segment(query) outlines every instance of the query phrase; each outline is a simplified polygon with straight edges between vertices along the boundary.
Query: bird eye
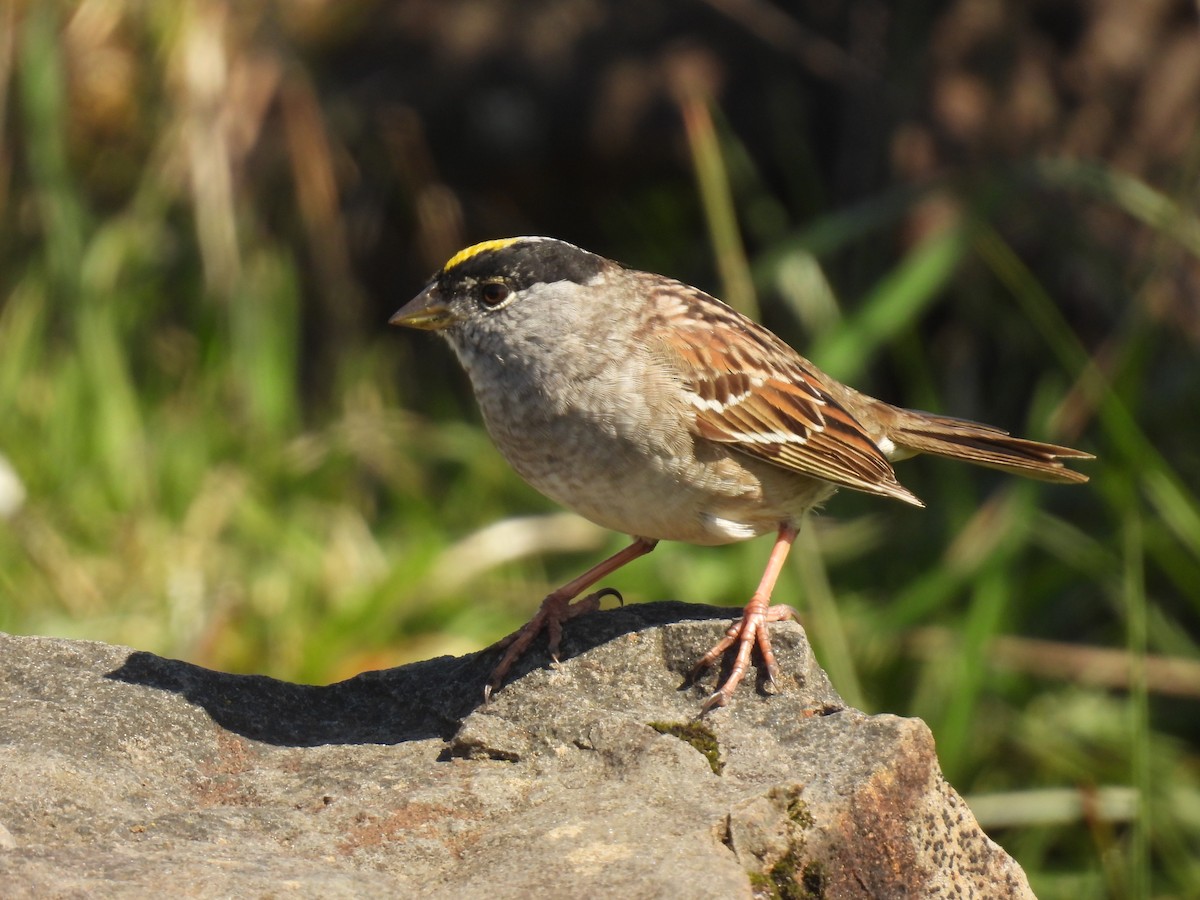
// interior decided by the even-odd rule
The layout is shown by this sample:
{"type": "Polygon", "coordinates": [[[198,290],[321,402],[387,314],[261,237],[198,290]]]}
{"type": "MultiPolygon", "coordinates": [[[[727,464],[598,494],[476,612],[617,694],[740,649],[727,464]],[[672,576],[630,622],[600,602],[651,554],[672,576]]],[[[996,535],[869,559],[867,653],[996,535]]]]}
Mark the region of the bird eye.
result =
{"type": "Polygon", "coordinates": [[[489,282],[482,285],[480,292],[481,301],[487,306],[494,307],[504,302],[510,296],[510,289],[505,285],[498,282],[489,282]]]}

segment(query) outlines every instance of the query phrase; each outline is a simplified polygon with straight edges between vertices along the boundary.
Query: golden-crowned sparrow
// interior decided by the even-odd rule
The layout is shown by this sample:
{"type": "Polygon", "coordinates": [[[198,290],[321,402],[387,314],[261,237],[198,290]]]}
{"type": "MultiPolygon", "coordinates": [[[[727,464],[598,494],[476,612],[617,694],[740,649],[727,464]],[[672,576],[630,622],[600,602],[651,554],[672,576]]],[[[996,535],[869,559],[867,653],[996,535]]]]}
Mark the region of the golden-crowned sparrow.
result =
{"type": "Polygon", "coordinates": [[[389,323],[437,331],[448,340],[469,375],[488,430],[503,455],[534,488],[594,522],[634,536],[634,543],[548,595],[531,621],[507,639],[507,650],[493,672],[487,692],[493,691],[540,631],[548,631],[550,652],[556,654],[565,620],[597,606],[601,591],[572,604],[585,589],[666,539],[715,546],[776,531],[777,538],[759,587],[723,639],[697,663],[696,672],[713,664],[736,642],[736,658],[726,680],[703,707],[724,706],[747,671],[755,645],[773,682],[776,669],[767,624],[794,614],[790,607],[770,604],[771,593],[803,514],[842,486],[922,506],[897,480],[890,462],[923,452],[951,457],[1047,481],[1084,483],[1088,477],[1064,467],[1062,460],[1093,458],[1079,450],[1015,438],[992,426],[898,408],[855,391],[821,372],[772,333],[699,289],[659,275],[636,271],[562,241],[541,237],[519,237],[479,243],[454,255],[419,294],[392,317],[389,323]]]}

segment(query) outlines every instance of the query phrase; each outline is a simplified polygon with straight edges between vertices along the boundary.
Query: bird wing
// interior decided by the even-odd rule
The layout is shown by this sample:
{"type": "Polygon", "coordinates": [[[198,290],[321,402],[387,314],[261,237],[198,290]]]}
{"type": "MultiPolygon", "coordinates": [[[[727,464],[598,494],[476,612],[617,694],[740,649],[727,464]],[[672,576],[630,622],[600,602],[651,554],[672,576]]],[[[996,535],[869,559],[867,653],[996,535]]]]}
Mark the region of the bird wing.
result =
{"type": "Polygon", "coordinates": [[[827,377],[768,330],[700,290],[677,284],[655,295],[656,320],[650,330],[661,339],[664,353],[677,371],[694,414],[692,433],[781,467],[845,487],[921,505],[920,501],[898,482],[891,464],[858,420],[833,397],[826,386],[827,377]]]}

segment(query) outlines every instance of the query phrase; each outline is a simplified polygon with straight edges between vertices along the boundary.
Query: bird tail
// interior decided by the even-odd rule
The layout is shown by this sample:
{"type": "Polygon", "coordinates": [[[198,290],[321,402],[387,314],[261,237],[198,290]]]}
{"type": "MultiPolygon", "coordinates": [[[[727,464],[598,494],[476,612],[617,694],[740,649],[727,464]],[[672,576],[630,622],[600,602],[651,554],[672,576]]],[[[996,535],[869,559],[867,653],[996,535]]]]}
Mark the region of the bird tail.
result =
{"type": "Polygon", "coordinates": [[[1083,460],[1095,458],[1092,454],[1066,447],[1013,437],[1001,429],[968,420],[931,414],[922,411],[895,408],[899,415],[895,424],[888,429],[888,435],[899,451],[898,456],[926,453],[965,461],[1038,480],[1062,483],[1084,483],[1089,476],[1065,467],[1063,460],[1083,460]]]}

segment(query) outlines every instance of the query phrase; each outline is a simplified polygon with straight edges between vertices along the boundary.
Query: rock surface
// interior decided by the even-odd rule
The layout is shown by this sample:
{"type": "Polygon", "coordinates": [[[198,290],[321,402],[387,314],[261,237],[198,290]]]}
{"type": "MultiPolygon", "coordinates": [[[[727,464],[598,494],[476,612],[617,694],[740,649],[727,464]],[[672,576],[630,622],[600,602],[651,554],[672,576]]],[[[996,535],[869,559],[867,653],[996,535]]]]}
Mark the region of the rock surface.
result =
{"type": "Polygon", "coordinates": [[[494,655],[436,659],[321,687],[224,674],[116,646],[0,634],[0,894],[7,898],[63,897],[226,896],[526,898],[555,895],[599,897],[1031,897],[1019,866],[981,832],[967,807],[939,774],[931,733],[921,721],[847,710],[814,660],[800,626],[785,622],[772,628],[783,676],[775,697],[744,684],[730,707],[695,720],[706,686],[685,685],[690,666],[715,640],[729,611],[662,602],[584,616],[567,626],[562,665],[552,668],[534,651],[489,706],[479,694],[494,655]]]}

